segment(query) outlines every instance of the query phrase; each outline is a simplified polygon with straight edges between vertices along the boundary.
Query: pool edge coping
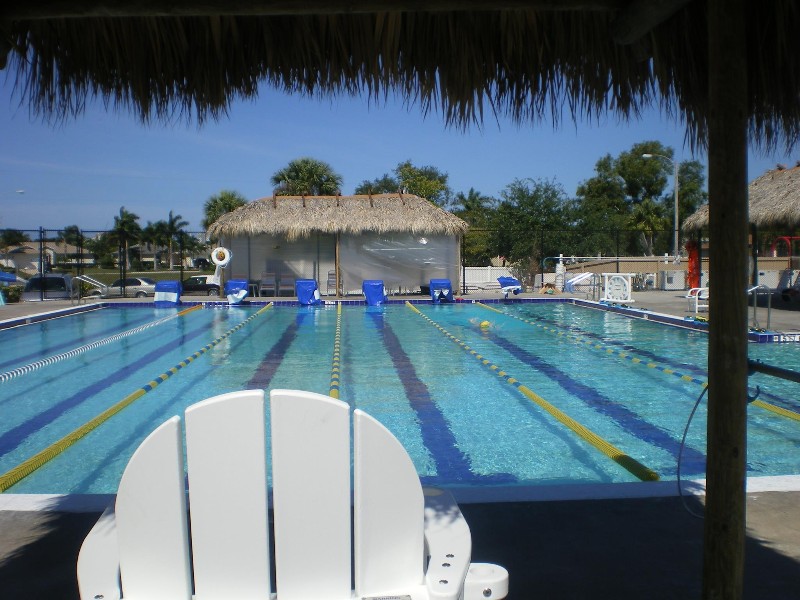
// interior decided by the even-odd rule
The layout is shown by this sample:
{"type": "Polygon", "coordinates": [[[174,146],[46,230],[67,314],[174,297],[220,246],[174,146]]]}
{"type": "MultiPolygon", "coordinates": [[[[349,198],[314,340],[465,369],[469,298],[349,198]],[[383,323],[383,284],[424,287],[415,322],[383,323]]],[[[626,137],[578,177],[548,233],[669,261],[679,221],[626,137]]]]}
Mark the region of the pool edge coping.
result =
{"type": "MultiPolygon", "coordinates": [[[[444,486],[453,493],[458,503],[464,504],[598,500],[619,500],[675,497],[681,495],[701,497],[706,493],[706,479],[682,480],[680,491],[676,481],[568,484],[531,486],[492,486],[468,488],[444,486]]],[[[35,512],[65,512],[72,513],[101,512],[114,501],[115,494],[15,494],[1,493],[0,498],[0,511],[35,512]]],[[[747,477],[746,493],[781,492],[800,492],[800,475],[747,477]]]]}

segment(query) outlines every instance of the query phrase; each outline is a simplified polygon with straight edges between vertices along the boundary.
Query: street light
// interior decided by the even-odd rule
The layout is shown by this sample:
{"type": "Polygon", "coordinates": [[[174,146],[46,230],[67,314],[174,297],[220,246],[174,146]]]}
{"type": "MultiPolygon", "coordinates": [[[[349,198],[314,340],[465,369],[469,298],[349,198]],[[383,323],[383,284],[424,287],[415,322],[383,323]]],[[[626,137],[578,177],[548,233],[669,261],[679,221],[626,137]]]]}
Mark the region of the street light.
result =
{"type": "Polygon", "coordinates": [[[674,234],[673,249],[676,263],[680,262],[679,253],[679,206],[678,202],[679,196],[679,180],[678,176],[679,172],[679,163],[666,156],[658,154],[644,153],[641,158],[652,158],[654,157],[664,159],[673,165],[674,169],[674,234]]]}

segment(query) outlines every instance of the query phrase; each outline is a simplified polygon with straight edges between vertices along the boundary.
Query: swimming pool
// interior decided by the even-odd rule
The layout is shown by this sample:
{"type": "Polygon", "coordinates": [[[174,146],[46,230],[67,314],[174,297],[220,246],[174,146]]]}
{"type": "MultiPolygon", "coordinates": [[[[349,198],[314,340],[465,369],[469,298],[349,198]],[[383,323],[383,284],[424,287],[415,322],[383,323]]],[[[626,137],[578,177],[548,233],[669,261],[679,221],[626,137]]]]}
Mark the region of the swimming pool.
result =
{"type": "MultiPolygon", "coordinates": [[[[681,439],[692,407],[704,389],[707,335],[560,301],[496,304],[411,305],[324,307],[245,306],[181,310],[115,306],[0,331],[2,347],[16,349],[0,360],[0,474],[7,473],[114,406],[126,406],[8,489],[8,493],[114,493],[126,462],[137,445],[158,424],[193,403],[213,395],[245,388],[298,388],[326,394],[337,387],[341,399],[376,416],[402,441],[425,482],[458,487],[525,486],[550,484],[635,482],[655,474],[663,480],[676,479],[681,439]],[[338,377],[332,377],[334,347],[340,351],[338,377]]],[[[796,385],[756,373],[750,381],[760,394],[748,409],[748,472],[750,476],[800,474],[800,411],[796,385]]],[[[703,402],[692,422],[682,454],[681,477],[689,479],[705,477],[705,406],[703,402]]],[[[787,368],[800,369],[800,344],[751,344],[751,356],[787,368]]]]}

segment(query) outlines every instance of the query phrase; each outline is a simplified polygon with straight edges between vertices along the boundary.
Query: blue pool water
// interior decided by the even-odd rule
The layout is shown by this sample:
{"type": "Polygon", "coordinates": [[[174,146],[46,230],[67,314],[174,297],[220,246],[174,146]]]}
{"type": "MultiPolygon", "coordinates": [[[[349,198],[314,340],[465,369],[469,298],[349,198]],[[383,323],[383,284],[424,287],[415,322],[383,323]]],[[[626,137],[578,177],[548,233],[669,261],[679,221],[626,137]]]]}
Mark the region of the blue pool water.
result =
{"type": "MultiPolygon", "coordinates": [[[[0,359],[0,476],[144,387],[152,389],[9,489],[9,493],[113,493],[129,456],[144,437],[162,421],[205,397],[245,388],[297,388],[328,394],[338,324],[341,350],[340,398],[380,419],[405,444],[423,480],[441,485],[477,486],[639,481],[638,471],[613,460],[567,425],[576,422],[663,480],[676,479],[681,436],[706,379],[707,335],[561,302],[480,305],[472,304],[369,307],[321,308],[272,307],[257,313],[261,307],[205,308],[178,315],[174,309],[112,307],[0,331],[0,342],[7,350],[0,359]]],[[[748,469],[750,476],[800,474],[800,408],[797,385],[756,373],[750,381],[759,398],[748,409],[748,469]]],[[[705,477],[705,402],[693,419],[682,454],[681,477],[705,477]]],[[[800,371],[800,344],[751,344],[751,358],[800,371]]]]}

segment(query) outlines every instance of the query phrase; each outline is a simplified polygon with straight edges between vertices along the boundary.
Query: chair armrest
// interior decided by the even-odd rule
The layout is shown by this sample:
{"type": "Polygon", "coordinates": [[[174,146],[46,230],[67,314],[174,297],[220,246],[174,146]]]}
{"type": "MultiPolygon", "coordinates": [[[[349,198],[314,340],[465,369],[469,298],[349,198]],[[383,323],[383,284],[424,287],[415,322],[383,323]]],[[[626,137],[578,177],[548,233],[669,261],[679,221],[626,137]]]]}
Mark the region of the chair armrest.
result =
{"type": "Polygon", "coordinates": [[[102,598],[106,600],[119,599],[121,595],[119,569],[119,556],[114,507],[112,503],[105,511],[86,537],[81,547],[77,564],[77,573],[80,596],[82,600],[91,600],[95,598],[102,598]]]}
{"type": "Polygon", "coordinates": [[[471,537],[468,525],[450,492],[441,489],[427,487],[423,489],[425,502],[425,523],[424,530],[428,559],[425,582],[432,599],[460,598],[470,564],[471,554],[471,537]]]}

